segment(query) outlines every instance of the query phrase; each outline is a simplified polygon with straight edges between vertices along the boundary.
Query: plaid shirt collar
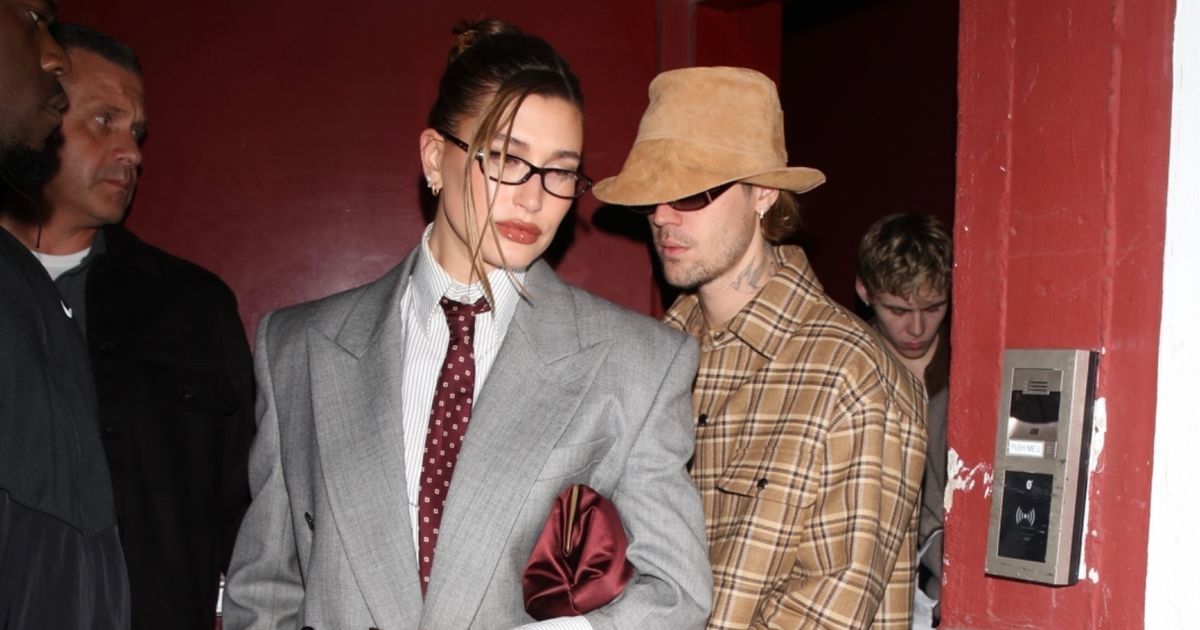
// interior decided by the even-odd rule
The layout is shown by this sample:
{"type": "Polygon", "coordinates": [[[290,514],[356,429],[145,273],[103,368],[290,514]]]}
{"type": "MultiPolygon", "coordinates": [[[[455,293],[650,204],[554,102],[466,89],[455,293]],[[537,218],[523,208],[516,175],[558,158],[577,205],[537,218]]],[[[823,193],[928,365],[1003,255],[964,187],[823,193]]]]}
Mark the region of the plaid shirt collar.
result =
{"type": "MultiPolygon", "coordinates": [[[[773,246],[778,269],[759,293],[719,330],[726,332],[769,360],[773,360],[794,331],[803,324],[806,315],[814,303],[828,300],[801,247],[789,245],[773,246]]],[[[699,340],[708,332],[698,296],[694,292],[680,296],[667,312],[664,321],[699,340]]]]}

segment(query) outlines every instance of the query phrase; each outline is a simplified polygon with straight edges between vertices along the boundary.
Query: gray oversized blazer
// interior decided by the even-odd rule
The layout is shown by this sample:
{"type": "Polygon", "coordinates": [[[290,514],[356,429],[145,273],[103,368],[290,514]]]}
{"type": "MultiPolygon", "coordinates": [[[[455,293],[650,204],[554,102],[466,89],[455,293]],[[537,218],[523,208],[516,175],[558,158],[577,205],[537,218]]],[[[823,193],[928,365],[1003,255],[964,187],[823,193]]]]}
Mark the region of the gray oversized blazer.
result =
{"type": "Polygon", "coordinates": [[[615,502],[629,535],[628,556],[638,573],[620,598],[587,616],[596,629],[702,628],[710,605],[711,583],[700,500],[684,469],[693,449],[690,392],[698,354],[693,340],[562,282],[544,262],[535,262],[524,279],[532,300],[521,300],[478,401],[447,500],[427,598],[421,598],[406,499],[400,371],[404,332],[399,305],[416,257],[414,253],[384,277],[365,286],[266,316],[259,327],[256,350],[259,428],[249,470],[253,500],[238,537],[226,590],[223,619],[227,630],[278,628],[417,630],[508,629],[531,621],[522,606],[521,572],[556,495],[571,483],[586,483],[615,502]]]}

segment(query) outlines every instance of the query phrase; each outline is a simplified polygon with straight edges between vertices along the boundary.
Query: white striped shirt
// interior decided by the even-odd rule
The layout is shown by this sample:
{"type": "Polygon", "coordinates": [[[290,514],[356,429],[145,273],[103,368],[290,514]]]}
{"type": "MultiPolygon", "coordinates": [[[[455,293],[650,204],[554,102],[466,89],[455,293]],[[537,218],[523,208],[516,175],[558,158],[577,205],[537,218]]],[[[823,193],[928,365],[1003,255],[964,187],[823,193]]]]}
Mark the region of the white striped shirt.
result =
{"type": "MultiPolygon", "coordinates": [[[[432,224],[425,229],[407,289],[402,297],[400,305],[405,333],[404,352],[402,359],[402,405],[408,505],[414,549],[418,549],[418,504],[424,447],[438,375],[447,351],[450,333],[440,301],[442,297],[464,303],[472,303],[484,295],[481,282],[468,286],[454,281],[435,260],[428,247],[432,224]]],[[[474,343],[476,395],[480,392],[502,344],[520,298],[519,290],[505,270],[497,269],[488,274],[494,300],[490,311],[476,315],[474,343]]],[[[545,630],[592,629],[583,616],[548,620],[524,627],[545,630]]],[[[523,281],[525,270],[514,270],[516,280],[523,281]]]]}
{"type": "MultiPolygon", "coordinates": [[[[404,354],[402,361],[402,399],[408,505],[413,531],[413,543],[416,548],[418,534],[417,517],[423,453],[436,385],[447,350],[450,335],[444,312],[439,303],[442,297],[465,303],[472,303],[484,295],[481,282],[468,286],[454,281],[439,265],[428,248],[431,225],[425,230],[409,284],[400,302],[405,331],[404,354]]],[[[498,352],[520,297],[516,288],[503,270],[493,270],[489,275],[495,301],[491,310],[476,316],[474,341],[475,371],[475,393],[480,392],[498,352]]],[[[517,273],[518,279],[523,279],[524,271],[517,273]]]]}

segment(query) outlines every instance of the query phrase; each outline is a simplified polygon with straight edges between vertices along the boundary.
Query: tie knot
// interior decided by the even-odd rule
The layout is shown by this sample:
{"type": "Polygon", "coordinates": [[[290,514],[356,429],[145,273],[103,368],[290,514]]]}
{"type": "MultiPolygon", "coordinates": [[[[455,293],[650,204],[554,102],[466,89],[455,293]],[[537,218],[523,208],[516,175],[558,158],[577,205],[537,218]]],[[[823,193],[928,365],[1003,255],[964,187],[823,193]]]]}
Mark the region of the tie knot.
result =
{"type": "Polygon", "coordinates": [[[463,303],[444,297],[439,302],[445,314],[448,325],[452,334],[456,336],[463,335],[469,335],[473,332],[475,316],[491,310],[486,298],[482,297],[472,304],[463,303]]]}

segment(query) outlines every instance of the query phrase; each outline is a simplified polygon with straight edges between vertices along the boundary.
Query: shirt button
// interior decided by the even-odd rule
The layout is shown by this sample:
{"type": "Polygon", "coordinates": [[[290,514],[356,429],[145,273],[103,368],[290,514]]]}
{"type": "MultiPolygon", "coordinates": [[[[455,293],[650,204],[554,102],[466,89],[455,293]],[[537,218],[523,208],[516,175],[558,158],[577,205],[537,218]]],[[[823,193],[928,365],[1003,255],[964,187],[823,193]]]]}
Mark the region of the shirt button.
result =
{"type": "Polygon", "coordinates": [[[759,490],[765,489],[768,484],[768,480],[765,478],[760,478],[757,482],[757,486],[759,490]]]}
{"type": "Polygon", "coordinates": [[[183,402],[188,403],[192,403],[195,399],[195,394],[190,391],[185,391],[181,397],[183,402]]]}
{"type": "Polygon", "coordinates": [[[706,426],[708,422],[708,418],[707,414],[701,413],[698,417],[697,421],[699,426],[706,426]]]}
{"type": "Polygon", "coordinates": [[[108,340],[102,341],[97,344],[97,348],[102,352],[107,354],[113,352],[116,348],[115,342],[108,340]]]}
{"type": "Polygon", "coordinates": [[[712,333],[712,338],[716,341],[720,341],[724,336],[724,332],[722,331],[716,331],[712,333]]]}

